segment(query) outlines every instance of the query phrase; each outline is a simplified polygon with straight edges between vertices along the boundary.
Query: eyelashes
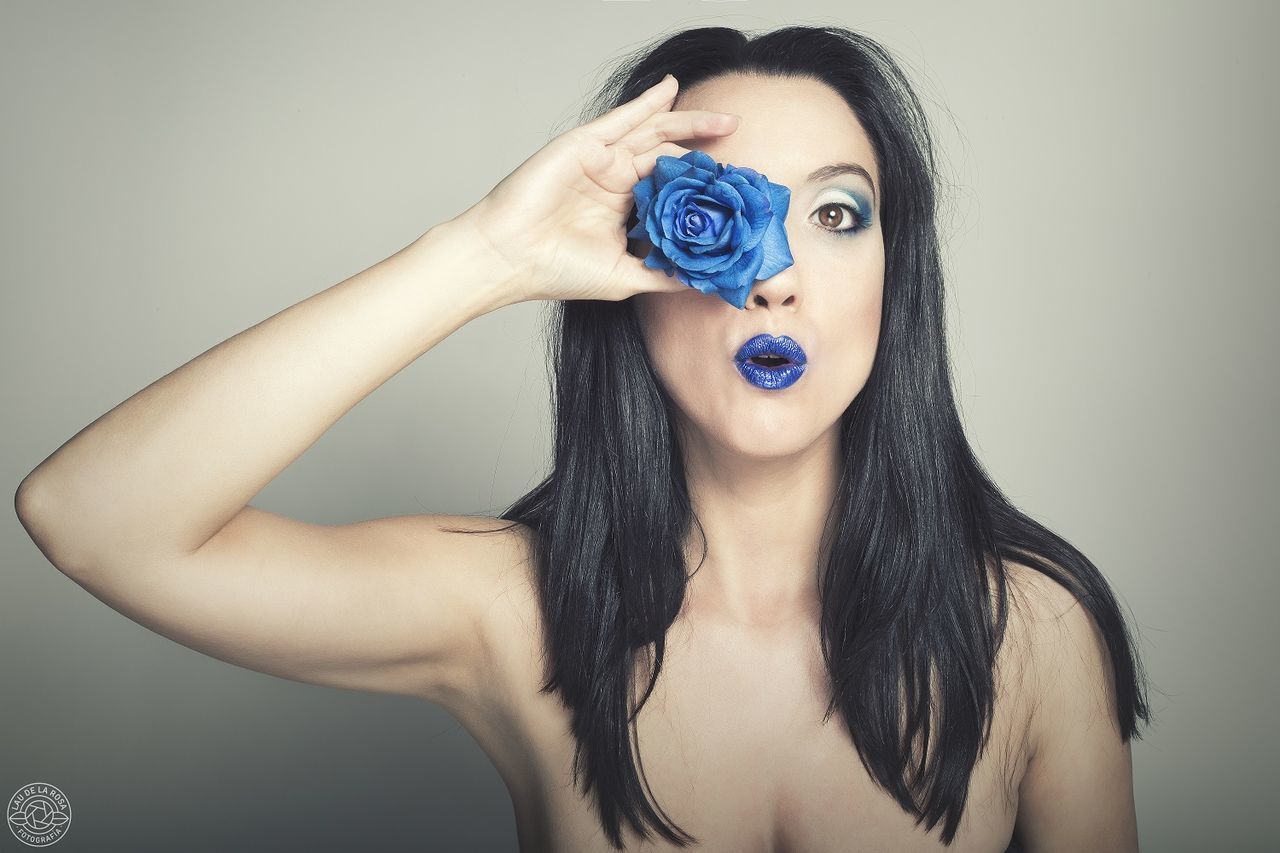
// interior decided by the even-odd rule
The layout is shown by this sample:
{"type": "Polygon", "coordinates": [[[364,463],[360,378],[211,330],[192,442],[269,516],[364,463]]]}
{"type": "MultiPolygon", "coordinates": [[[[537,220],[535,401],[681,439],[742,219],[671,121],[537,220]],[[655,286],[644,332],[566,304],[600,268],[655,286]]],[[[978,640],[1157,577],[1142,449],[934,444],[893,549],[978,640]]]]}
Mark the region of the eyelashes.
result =
{"type": "Polygon", "coordinates": [[[846,220],[852,219],[855,224],[851,227],[845,228],[831,228],[821,225],[819,227],[839,237],[846,237],[861,232],[871,225],[872,216],[852,205],[838,202],[829,202],[820,206],[819,211],[832,207],[836,207],[847,211],[846,220]]]}

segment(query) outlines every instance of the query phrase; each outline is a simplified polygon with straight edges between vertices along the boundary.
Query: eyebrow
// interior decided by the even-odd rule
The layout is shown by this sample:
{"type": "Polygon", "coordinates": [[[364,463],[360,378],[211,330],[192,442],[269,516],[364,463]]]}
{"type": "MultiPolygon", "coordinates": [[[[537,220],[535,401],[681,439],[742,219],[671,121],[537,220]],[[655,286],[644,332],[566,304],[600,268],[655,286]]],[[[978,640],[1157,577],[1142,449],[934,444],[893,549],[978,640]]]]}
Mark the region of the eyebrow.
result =
{"type": "Polygon", "coordinates": [[[820,167],[811,172],[806,179],[806,184],[825,180],[845,174],[854,174],[862,176],[872,186],[873,201],[877,201],[875,185],[868,171],[863,167],[855,163],[842,162],[830,164],[820,167]]]}

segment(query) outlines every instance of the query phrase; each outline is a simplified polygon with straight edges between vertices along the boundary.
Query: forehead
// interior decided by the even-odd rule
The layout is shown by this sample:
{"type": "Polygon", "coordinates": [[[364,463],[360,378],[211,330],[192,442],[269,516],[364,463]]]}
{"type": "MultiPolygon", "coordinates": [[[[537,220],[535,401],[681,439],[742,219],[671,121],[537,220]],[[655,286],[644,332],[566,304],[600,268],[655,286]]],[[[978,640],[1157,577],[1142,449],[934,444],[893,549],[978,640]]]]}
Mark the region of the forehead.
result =
{"type": "Polygon", "coordinates": [[[880,180],[873,149],[861,122],[839,94],[826,84],[809,78],[783,78],[772,76],[734,74],[703,82],[679,93],[672,110],[702,109],[736,114],[742,116],[736,131],[723,137],[676,141],[684,147],[700,149],[720,163],[749,167],[767,176],[770,181],[798,189],[811,170],[835,162],[859,163],[871,173],[878,192],[880,180]]]}

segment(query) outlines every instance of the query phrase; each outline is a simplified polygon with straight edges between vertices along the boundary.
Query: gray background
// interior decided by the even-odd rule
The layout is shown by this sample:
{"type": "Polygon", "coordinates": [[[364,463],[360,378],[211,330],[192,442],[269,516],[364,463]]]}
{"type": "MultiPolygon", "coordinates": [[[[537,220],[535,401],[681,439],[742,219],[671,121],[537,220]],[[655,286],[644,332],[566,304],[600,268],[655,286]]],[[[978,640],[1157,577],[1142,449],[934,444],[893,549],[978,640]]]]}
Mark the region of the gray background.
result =
{"type": "MultiPolygon", "coordinates": [[[[435,223],[458,214],[573,119],[609,61],[660,33],[713,22],[760,30],[791,23],[841,23],[879,38],[906,65],[930,107],[947,171],[946,258],[958,388],[970,436],[995,478],[1022,507],[1076,544],[1102,568],[1139,628],[1158,724],[1134,747],[1136,797],[1144,851],[1272,850],[1276,629],[1277,385],[1275,378],[1277,135],[1272,5],[1259,3],[1004,4],[800,2],[596,2],[438,4],[230,3],[8,3],[0,6],[2,327],[3,479],[9,489],[67,438],[122,400],[222,340],[390,255],[435,223]]],[[[234,667],[182,647],[119,616],[50,566],[10,513],[0,521],[0,796],[30,781],[51,781],[69,794],[75,818],[58,850],[190,850],[515,849],[514,816],[502,781],[471,737],[445,712],[412,700],[302,685],[234,667]]],[[[511,305],[468,324],[360,403],[254,500],[254,505],[310,521],[331,523],[413,512],[496,514],[546,472],[550,434],[540,326],[543,304],[511,305]]],[[[0,851],[21,848],[0,829],[0,851]]]]}

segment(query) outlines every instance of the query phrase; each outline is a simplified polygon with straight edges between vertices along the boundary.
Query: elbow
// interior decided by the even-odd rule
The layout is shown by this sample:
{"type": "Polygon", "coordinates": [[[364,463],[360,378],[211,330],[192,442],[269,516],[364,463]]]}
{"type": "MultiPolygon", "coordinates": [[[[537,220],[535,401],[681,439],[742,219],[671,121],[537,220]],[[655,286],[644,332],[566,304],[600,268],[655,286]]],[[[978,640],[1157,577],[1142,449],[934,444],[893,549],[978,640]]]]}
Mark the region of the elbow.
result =
{"type": "Polygon", "coordinates": [[[29,474],[19,485],[14,497],[14,506],[15,514],[28,535],[45,556],[53,562],[50,552],[51,532],[44,518],[46,514],[42,508],[46,499],[43,486],[38,485],[29,474]]]}
{"type": "Polygon", "coordinates": [[[14,497],[14,505],[15,513],[24,526],[27,526],[27,521],[33,514],[38,505],[37,501],[39,496],[35,489],[35,481],[32,474],[28,474],[20,483],[14,497]]]}
{"type": "Polygon", "coordinates": [[[65,574],[72,576],[77,562],[64,546],[65,538],[57,532],[60,527],[56,522],[57,513],[50,510],[47,485],[29,475],[20,483],[14,497],[15,514],[33,542],[49,562],[65,574]]]}

